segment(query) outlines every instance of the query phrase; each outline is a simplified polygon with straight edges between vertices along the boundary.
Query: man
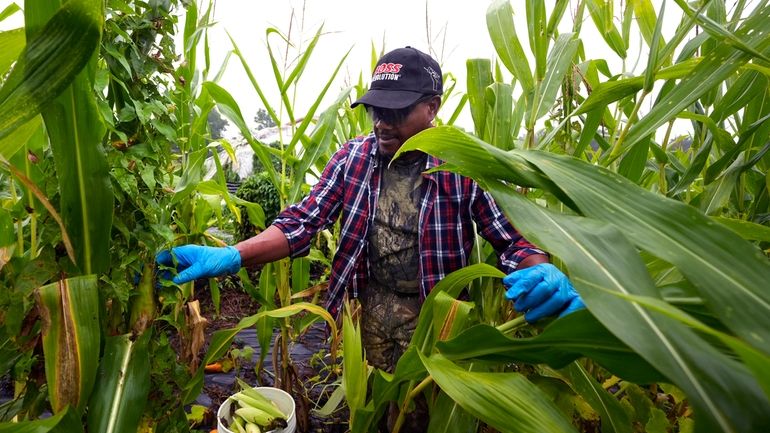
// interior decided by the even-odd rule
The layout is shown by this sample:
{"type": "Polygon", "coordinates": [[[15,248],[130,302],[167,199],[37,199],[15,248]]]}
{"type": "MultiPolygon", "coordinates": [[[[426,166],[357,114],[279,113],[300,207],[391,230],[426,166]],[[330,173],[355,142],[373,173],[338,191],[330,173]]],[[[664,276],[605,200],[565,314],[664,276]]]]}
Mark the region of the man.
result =
{"type": "MultiPolygon", "coordinates": [[[[448,274],[468,264],[475,234],[473,222],[477,224],[480,234],[491,243],[499,254],[499,267],[510,274],[503,282],[509,287],[506,295],[529,322],[582,308],[583,303],[565,275],[548,262],[548,256],[525,239],[512,227],[491,198],[470,179],[450,172],[422,173],[440,164],[438,159],[420,152],[409,152],[394,160],[393,156],[406,140],[421,131],[431,127],[441,102],[442,76],[438,63],[428,55],[410,47],[392,50],[380,59],[373,74],[369,91],[351,105],[366,107],[373,124],[373,133],[350,141],[334,154],[318,182],[304,200],[285,209],[263,233],[236,245],[220,248],[190,245],[174,248],[180,272],[173,280],[179,284],[199,278],[237,272],[242,265],[265,263],[289,256],[296,257],[307,254],[314,234],[341,219],[340,245],[332,263],[327,308],[337,317],[345,294],[360,301],[362,308],[361,326],[367,358],[372,365],[390,372],[406,348],[416,326],[421,303],[435,284],[448,274]]],[[[157,256],[160,263],[171,266],[171,255],[166,250],[157,256]]]]}

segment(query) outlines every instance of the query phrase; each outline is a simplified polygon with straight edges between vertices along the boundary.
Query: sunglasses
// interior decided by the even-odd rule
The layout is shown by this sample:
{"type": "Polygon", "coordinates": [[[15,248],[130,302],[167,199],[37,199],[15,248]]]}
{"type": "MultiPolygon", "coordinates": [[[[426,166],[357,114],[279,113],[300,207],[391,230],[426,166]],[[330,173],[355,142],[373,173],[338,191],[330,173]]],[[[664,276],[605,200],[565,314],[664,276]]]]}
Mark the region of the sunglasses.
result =
{"type": "Polygon", "coordinates": [[[409,116],[414,109],[421,103],[430,100],[437,95],[425,95],[420,98],[409,106],[401,109],[390,109],[372,106],[367,106],[367,111],[372,120],[373,123],[380,121],[392,126],[397,126],[403,123],[409,116]]]}

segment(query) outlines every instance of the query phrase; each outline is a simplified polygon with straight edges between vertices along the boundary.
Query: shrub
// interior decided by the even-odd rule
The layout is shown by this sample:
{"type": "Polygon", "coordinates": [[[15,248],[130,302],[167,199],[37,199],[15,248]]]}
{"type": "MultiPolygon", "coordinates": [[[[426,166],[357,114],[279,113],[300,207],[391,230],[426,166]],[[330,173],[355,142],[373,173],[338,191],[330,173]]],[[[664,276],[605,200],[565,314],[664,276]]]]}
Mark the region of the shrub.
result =
{"type": "MultiPolygon", "coordinates": [[[[250,176],[240,185],[235,194],[240,198],[250,202],[259,204],[263,209],[265,214],[265,226],[269,225],[275,218],[280,210],[280,199],[277,190],[270,180],[266,173],[263,172],[258,174],[250,176]]],[[[255,226],[251,222],[244,207],[241,207],[242,213],[242,222],[236,225],[236,240],[241,241],[250,238],[256,234],[255,226]]]]}

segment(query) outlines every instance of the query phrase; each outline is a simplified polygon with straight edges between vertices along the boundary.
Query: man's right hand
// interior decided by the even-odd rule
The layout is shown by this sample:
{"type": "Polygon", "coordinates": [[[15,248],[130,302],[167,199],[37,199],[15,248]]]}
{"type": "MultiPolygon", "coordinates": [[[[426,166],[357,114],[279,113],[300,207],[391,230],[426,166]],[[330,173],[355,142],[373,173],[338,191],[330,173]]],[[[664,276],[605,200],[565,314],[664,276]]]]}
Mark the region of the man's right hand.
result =
{"type": "Polygon", "coordinates": [[[200,278],[208,278],[237,273],[241,266],[241,257],[239,252],[234,246],[220,247],[214,247],[194,245],[184,245],[159,252],[156,257],[157,264],[173,267],[174,263],[172,255],[176,258],[178,274],[171,280],[176,284],[182,284],[200,278]]]}

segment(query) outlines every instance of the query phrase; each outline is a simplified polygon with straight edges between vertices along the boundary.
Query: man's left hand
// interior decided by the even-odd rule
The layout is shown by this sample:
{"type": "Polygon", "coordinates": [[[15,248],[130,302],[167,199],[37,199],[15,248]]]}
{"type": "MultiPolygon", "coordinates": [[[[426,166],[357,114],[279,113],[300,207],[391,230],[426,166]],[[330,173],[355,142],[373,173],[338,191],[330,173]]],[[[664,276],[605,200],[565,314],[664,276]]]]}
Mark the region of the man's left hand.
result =
{"type": "Polygon", "coordinates": [[[516,310],[525,313],[525,318],[527,322],[533,323],[545,317],[556,315],[560,317],[585,307],[580,295],[575,291],[567,276],[551,263],[541,263],[530,267],[516,271],[508,275],[503,279],[503,283],[507,287],[506,298],[513,301],[516,310]]]}

